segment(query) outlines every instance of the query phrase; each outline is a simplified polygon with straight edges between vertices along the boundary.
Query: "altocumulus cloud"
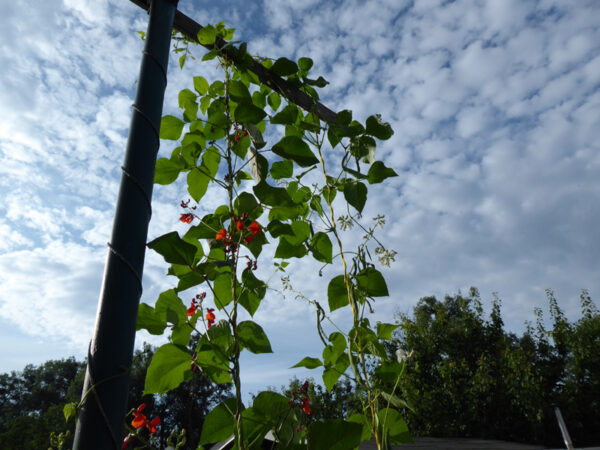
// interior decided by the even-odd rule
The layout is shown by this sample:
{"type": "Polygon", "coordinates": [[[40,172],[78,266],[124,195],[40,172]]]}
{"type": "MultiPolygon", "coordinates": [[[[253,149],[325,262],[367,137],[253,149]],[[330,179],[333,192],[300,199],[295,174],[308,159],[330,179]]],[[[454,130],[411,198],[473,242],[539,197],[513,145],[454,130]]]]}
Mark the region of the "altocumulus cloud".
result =
{"type": "MultiPolygon", "coordinates": [[[[322,94],[324,103],[336,110],[351,108],[359,121],[377,112],[391,122],[396,134],[378,148],[380,157],[400,175],[385,186],[370,186],[365,224],[381,211],[388,221],[379,239],[398,252],[395,264],[384,271],[392,295],[375,303],[375,321],[388,319],[399,310],[407,313],[419,297],[479,287],[485,301],[498,291],[508,327],[519,330],[535,306],[545,306],[544,288],[552,288],[569,315],[576,315],[579,290],[586,287],[595,298],[600,293],[598,252],[600,141],[600,39],[598,2],[518,1],[297,1],[229,2],[225,5],[182,0],[179,7],[202,24],[226,19],[255,53],[272,57],[313,57],[315,72],[331,81],[322,94]]],[[[30,334],[59,337],[83,354],[91,334],[116,194],[142,44],[134,31],[145,29],[147,16],[133,5],[120,1],[32,1],[26,11],[9,4],[0,18],[0,39],[11,44],[0,48],[0,199],[0,318],[30,334]],[[37,328],[29,327],[27,317],[34,307],[43,320],[37,328]]],[[[283,370],[304,354],[318,355],[318,343],[309,340],[304,351],[292,335],[312,336],[312,311],[304,302],[272,292],[258,317],[270,334],[281,363],[268,361],[268,371],[283,383],[288,377],[283,370]]],[[[177,223],[179,199],[188,198],[181,183],[155,189],[150,239],[175,227],[182,232],[186,226],[177,223]]],[[[177,91],[191,86],[191,75],[217,76],[214,64],[191,63],[181,72],[172,59],[164,113],[177,113],[177,91]]],[[[306,288],[305,296],[324,303],[325,278],[317,278],[318,263],[291,264],[293,286],[306,288]]],[[[149,252],[146,259],[144,302],[152,303],[159,291],[171,287],[163,261],[149,252]]],[[[207,211],[222,203],[217,192],[210,192],[202,208],[207,211]]],[[[349,245],[361,237],[354,229],[343,236],[349,245]]],[[[270,264],[265,261],[260,274],[272,276],[270,264]]],[[[168,156],[171,146],[164,143],[159,155],[168,156]]],[[[277,275],[272,277],[272,287],[279,288],[277,275]]],[[[32,353],[31,361],[44,359],[32,353]]]]}

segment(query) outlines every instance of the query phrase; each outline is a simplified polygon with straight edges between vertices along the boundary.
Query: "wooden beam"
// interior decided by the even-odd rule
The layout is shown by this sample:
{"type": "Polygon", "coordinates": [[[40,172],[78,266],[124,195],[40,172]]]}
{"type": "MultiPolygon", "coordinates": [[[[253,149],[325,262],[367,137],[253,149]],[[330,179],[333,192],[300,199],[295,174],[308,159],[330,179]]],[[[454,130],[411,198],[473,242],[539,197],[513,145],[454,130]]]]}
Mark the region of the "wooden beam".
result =
{"type": "MultiPolygon", "coordinates": [[[[271,71],[258,62],[253,60],[248,69],[257,75],[260,81],[270,88],[282,95],[290,101],[307,111],[315,113],[320,119],[330,124],[335,123],[336,117],[336,113],[294,86],[286,80],[271,71]]],[[[189,17],[177,10],[175,14],[175,19],[173,27],[189,39],[199,44],[197,34],[203,27],[189,17]]],[[[207,49],[212,50],[216,48],[226,55],[229,59],[238,64],[243,64],[242,59],[244,55],[240,55],[237,49],[230,47],[224,48],[228,43],[222,39],[218,37],[215,45],[202,45],[207,49]]],[[[148,10],[149,6],[150,0],[129,0],[143,9],[148,10]]]]}

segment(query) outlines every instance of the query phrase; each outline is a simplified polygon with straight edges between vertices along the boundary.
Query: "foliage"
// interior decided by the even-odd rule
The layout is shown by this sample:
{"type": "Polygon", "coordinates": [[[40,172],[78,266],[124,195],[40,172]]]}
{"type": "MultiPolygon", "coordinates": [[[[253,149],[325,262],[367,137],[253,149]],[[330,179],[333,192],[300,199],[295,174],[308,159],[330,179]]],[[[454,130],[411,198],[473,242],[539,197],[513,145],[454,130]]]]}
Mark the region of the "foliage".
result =
{"type": "Polygon", "coordinates": [[[400,387],[410,405],[404,410],[410,427],[417,435],[475,437],[536,443],[558,446],[562,443],[553,408],[556,404],[560,407],[575,446],[595,444],[600,440],[595,413],[600,399],[600,316],[586,291],[581,295],[583,318],[569,324],[550,290],[548,294],[553,329],[545,330],[540,309],[535,311],[539,318],[535,327],[530,325],[521,338],[504,331],[500,311],[500,301],[495,298],[489,319],[484,318],[479,293],[473,287],[468,296],[456,295],[439,301],[434,297],[422,298],[415,307],[413,318],[400,314],[400,325],[389,351],[402,350],[401,357],[412,356],[406,360],[406,373],[400,380],[400,387]]]}
{"type": "MultiPolygon", "coordinates": [[[[360,221],[367,199],[368,187],[395,176],[395,171],[375,159],[376,139],[387,140],[394,132],[378,115],[369,116],[364,124],[352,119],[352,111],[339,112],[334,123],[324,123],[312,110],[303,111],[290,101],[286,104],[272,86],[263,85],[249,67],[258,62],[313,99],[315,106],[319,96],[316,89],[327,84],[326,80],[309,78],[312,60],[254,58],[246,52],[246,43],[225,43],[225,54],[216,38],[230,39],[234,33],[222,23],[201,28],[197,41],[212,48],[201,60],[217,59],[224,78],[211,83],[201,76],[193,77],[193,85],[179,93],[180,116],[165,115],[161,123],[160,138],[179,142],[169,158],[157,159],[155,182],[165,186],[184,176],[190,199],[182,202],[181,222],[191,225],[183,237],[173,230],[147,244],[170,265],[168,274],[177,278],[173,288],[161,293],[154,306],[141,303],[138,316],[138,328],[160,336],[167,331],[170,341],[156,350],[147,372],[143,394],[165,394],[202,374],[217,384],[232,383],[236,398],[223,400],[207,414],[199,442],[208,445],[235,434],[235,448],[254,448],[271,430],[282,448],[351,448],[375,434],[378,448],[388,448],[390,442],[401,443],[410,440],[405,424],[398,412],[389,408],[392,392],[384,392],[387,386],[370,384],[369,366],[378,361],[384,364],[388,379],[398,379],[403,366],[389,358],[383,344],[395,326],[387,323],[374,329],[366,316],[376,298],[389,296],[385,279],[370,260],[369,244],[376,241],[375,253],[385,265],[395,256],[373,234],[385,219],[379,215],[371,228],[360,221]],[[326,294],[330,312],[344,307],[350,310],[353,322],[326,336],[321,322],[331,319],[317,301],[306,299],[316,307],[319,334],[325,345],[321,358],[305,357],[296,366],[313,368],[324,366],[323,381],[330,391],[341,376],[347,377],[361,389],[360,405],[354,417],[314,421],[306,428],[305,416],[311,413],[307,395],[308,385],[302,385],[302,407],[294,408],[294,401],[274,392],[259,392],[251,407],[243,404],[241,394],[240,354],[245,350],[257,354],[273,352],[264,329],[252,319],[241,320],[242,309],[253,318],[270,286],[255,275],[263,248],[273,240],[276,271],[285,271],[289,258],[312,258],[326,265],[336,263],[342,267],[329,282],[326,294]],[[224,190],[227,202],[205,216],[197,215],[199,201],[218,188],[224,190]],[[342,246],[341,232],[355,225],[366,233],[354,253],[342,246]],[[337,434],[333,430],[341,432],[342,441],[327,441],[337,434]],[[236,65],[226,56],[232,52],[238,55],[236,65]],[[347,214],[337,217],[334,211],[341,206],[347,214]],[[323,154],[326,149],[334,156],[326,162],[323,154]],[[194,351],[186,348],[195,339],[194,351]]],[[[178,40],[176,52],[183,68],[190,43],[178,40]]],[[[288,274],[284,279],[286,288],[292,289],[288,274]]]]}

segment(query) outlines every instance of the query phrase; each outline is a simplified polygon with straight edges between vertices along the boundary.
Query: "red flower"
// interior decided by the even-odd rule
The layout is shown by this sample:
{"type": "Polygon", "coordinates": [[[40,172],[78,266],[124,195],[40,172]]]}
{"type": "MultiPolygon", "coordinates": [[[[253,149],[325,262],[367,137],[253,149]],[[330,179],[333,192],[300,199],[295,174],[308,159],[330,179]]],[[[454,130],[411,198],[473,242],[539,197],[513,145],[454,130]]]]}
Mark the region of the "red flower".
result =
{"type": "Polygon", "coordinates": [[[248,243],[252,242],[254,238],[253,236],[248,236],[244,238],[245,242],[248,243]]]}
{"type": "Polygon", "coordinates": [[[140,428],[146,425],[147,423],[147,419],[145,415],[141,413],[147,405],[143,403],[132,413],[134,414],[134,418],[131,423],[134,428],[140,428]]]}
{"type": "Polygon", "coordinates": [[[240,140],[240,136],[238,135],[236,135],[234,139],[235,139],[236,143],[237,142],[240,140]]]}
{"type": "Polygon", "coordinates": [[[253,221],[248,227],[248,229],[252,235],[256,235],[260,233],[262,230],[259,224],[255,221],[253,221]]]}
{"type": "Polygon", "coordinates": [[[131,435],[127,435],[124,439],[122,447],[122,450],[125,450],[131,438],[131,435]]]}
{"type": "Polygon", "coordinates": [[[154,434],[157,430],[157,426],[159,425],[161,420],[159,419],[161,418],[157,417],[147,424],[146,425],[150,433],[154,434]]]}
{"type": "Polygon", "coordinates": [[[214,310],[214,308],[208,308],[207,311],[206,317],[208,324],[208,325],[209,330],[214,323],[216,318],[216,317],[213,312],[214,310]]]}
{"type": "Polygon", "coordinates": [[[304,412],[308,415],[312,414],[311,413],[311,410],[308,396],[304,398],[302,402],[302,408],[304,412]]]}
{"type": "Polygon", "coordinates": [[[243,136],[247,136],[248,135],[248,131],[246,130],[243,131],[243,136]]]}
{"type": "Polygon", "coordinates": [[[184,223],[190,224],[192,221],[194,217],[193,214],[189,213],[185,213],[187,214],[181,214],[181,216],[179,220],[184,223]]]}
{"type": "Polygon", "coordinates": [[[237,221],[237,223],[236,227],[238,231],[242,231],[244,229],[244,225],[242,221],[237,221]]]}
{"type": "Polygon", "coordinates": [[[218,233],[216,235],[216,240],[222,240],[226,238],[227,237],[227,233],[225,229],[220,229],[218,233]]]}
{"type": "Polygon", "coordinates": [[[196,313],[197,307],[198,307],[194,300],[191,305],[187,310],[187,313],[188,317],[193,317],[196,313]]]}

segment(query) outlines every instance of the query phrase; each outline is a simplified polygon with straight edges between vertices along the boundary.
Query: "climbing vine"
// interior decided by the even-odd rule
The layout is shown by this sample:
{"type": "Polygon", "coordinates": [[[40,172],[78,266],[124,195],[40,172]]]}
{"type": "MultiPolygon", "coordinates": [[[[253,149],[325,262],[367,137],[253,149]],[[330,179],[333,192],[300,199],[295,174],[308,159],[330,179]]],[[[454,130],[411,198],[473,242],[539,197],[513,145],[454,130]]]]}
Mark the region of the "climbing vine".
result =
{"type": "MultiPolygon", "coordinates": [[[[157,349],[146,375],[145,394],[162,394],[201,373],[216,383],[233,383],[235,398],[225,399],[208,414],[202,428],[201,446],[235,437],[235,449],[257,448],[269,431],[275,436],[279,448],[354,448],[374,435],[379,449],[410,440],[407,428],[397,409],[405,405],[393,390],[385,390],[382,386],[397,386],[405,363],[389,356],[383,344],[398,325],[384,323],[370,324],[369,316],[374,299],[390,295],[384,277],[371,260],[371,251],[383,265],[389,265],[396,253],[377,239],[375,232],[386,220],[378,215],[370,226],[362,217],[369,188],[397,174],[375,157],[377,140],[388,140],[394,131],[379,115],[370,115],[364,124],[352,119],[352,111],[339,111],[333,123],[324,123],[313,110],[305,111],[263,83],[247,67],[256,60],[246,52],[246,43],[226,44],[241,56],[235,65],[219,45],[201,58],[217,61],[224,77],[211,83],[201,76],[194,76],[189,88],[178,93],[181,116],[165,115],[161,121],[160,138],[178,142],[170,157],[157,160],[155,182],[166,186],[185,176],[189,198],[181,200],[180,221],[190,226],[182,237],[174,230],[155,239],[147,246],[161,255],[170,266],[167,273],[177,279],[175,287],[160,294],[154,306],[140,304],[137,327],[155,335],[169,334],[169,342],[157,349]],[[242,401],[240,355],[245,351],[257,354],[273,352],[264,329],[253,320],[240,320],[242,307],[253,318],[271,285],[255,276],[261,264],[273,264],[273,270],[283,273],[283,287],[315,306],[318,333],[325,347],[320,358],[306,356],[293,367],[322,368],[325,387],[330,390],[341,376],[350,378],[364,394],[362,410],[348,418],[309,423],[310,400],[306,383],[291,399],[270,391],[259,393],[249,407],[242,401]],[[293,288],[293,273],[286,272],[288,260],[309,258],[338,268],[322,298],[310,299],[293,288]],[[198,205],[211,186],[224,190],[226,202],[202,217],[198,205]],[[328,334],[331,312],[344,308],[351,310],[352,323],[335,325],[336,331],[328,334]],[[343,246],[343,233],[351,229],[365,234],[355,249],[343,246]],[[274,263],[261,256],[266,245],[275,245],[274,263]],[[198,343],[193,353],[187,349],[193,336],[198,343]]],[[[310,78],[312,59],[261,58],[259,63],[314,99],[315,105],[319,98],[317,90],[328,84],[322,77],[310,78]]],[[[234,33],[222,23],[202,28],[197,39],[203,45],[214,45],[218,38],[231,39],[234,33]]],[[[147,421],[141,407],[135,410],[130,437],[144,430],[154,431],[160,420],[147,421]]],[[[188,42],[178,38],[176,48],[182,68],[190,52],[188,42]]]]}

